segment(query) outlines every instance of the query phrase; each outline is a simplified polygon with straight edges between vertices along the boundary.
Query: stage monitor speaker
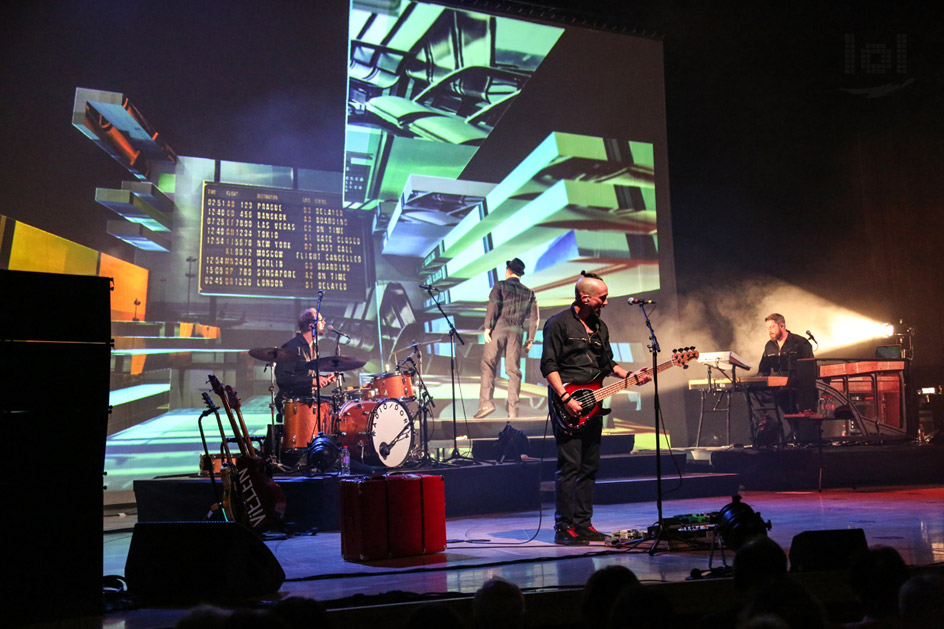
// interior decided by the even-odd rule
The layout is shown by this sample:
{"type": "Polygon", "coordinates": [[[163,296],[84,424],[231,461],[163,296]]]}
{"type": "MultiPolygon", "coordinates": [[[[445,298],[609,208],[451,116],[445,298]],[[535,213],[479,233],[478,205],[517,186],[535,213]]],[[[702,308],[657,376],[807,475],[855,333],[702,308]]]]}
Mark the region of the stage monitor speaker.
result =
{"type": "Polygon", "coordinates": [[[125,576],[130,592],[150,601],[190,602],[226,600],[276,593],[284,582],[285,574],[275,557],[259,537],[248,528],[237,522],[140,522],[135,525],[126,563],[125,576]]]}
{"type": "Polygon", "coordinates": [[[858,529],[819,530],[805,531],[793,537],[789,553],[790,567],[791,572],[801,572],[835,570],[841,570],[849,567],[852,556],[859,550],[866,550],[868,547],[864,530],[858,529]]]}

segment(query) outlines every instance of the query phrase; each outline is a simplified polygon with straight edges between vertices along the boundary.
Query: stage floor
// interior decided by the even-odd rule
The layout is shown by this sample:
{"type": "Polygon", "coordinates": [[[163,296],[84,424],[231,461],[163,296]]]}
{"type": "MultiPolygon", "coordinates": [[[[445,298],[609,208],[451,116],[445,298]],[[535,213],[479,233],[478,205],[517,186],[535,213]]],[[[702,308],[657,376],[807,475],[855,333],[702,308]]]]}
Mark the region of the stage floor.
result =
{"type": "MultiPolygon", "coordinates": [[[[380,595],[394,592],[471,595],[488,577],[503,576],[527,592],[579,588],[595,570],[615,563],[631,568],[642,582],[684,582],[694,569],[707,570],[709,562],[708,550],[665,549],[650,555],[647,542],[632,550],[618,550],[599,545],[584,547],[564,547],[553,545],[553,505],[545,505],[543,510],[450,519],[447,523],[447,551],[438,554],[380,562],[354,563],[343,561],[340,552],[340,533],[322,533],[266,542],[288,577],[278,594],[266,600],[295,596],[313,597],[334,609],[354,604],[350,597],[361,595],[358,605],[380,604],[380,595]]],[[[791,492],[743,492],[743,501],[773,524],[768,535],[788,551],[794,535],[804,531],[863,528],[869,545],[888,545],[898,550],[908,565],[923,566],[944,562],[944,486],[924,486],[791,492]]],[[[653,502],[597,506],[594,524],[601,530],[638,529],[644,531],[658,519],[657,504],[653,502]]],[[[123,575],[135,514],[120,516],[110,509],[104,519],[104,574],[123,575]]],[[[103,627],[147,628],[172,626],[184,611],[164,608],[110,613],[104,618],[103,627]]],[[[715,512],[730,503],[730,496],[663,501],[663,516],[715,512]]],[[[721,565],[717,552],[712,565],[721,565]]]]}

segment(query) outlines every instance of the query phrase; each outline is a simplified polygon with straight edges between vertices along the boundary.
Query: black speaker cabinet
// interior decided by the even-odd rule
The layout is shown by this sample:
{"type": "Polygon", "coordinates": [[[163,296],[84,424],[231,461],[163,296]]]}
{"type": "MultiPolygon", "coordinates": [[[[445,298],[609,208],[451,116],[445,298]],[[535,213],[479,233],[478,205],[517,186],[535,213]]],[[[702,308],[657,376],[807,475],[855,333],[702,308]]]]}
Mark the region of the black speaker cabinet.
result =
{"type": "Polygon", "coordinates": [[[4,568],[11,577],[4,590],[5,611],[16,620],[34,621],[102,612],[103,508],[103,473],[108,414],[110,355],[109,317],[110,279],[2,270],[0,274],[0,366],[0,415],[9,470],[0,479],[6,514],[1,532],[5,541],[4,568]],[[40,592],[42,604],[35,603],[40,592]]]}
{"type": "Polygon", "coordinates": [[[840,529],[836,530],[821,530],[805,531],[793,537],[789,554],[791,572],[800,572],[834,570],[841,570],[849,567],[851,558],[857,551],[868,548],[864,529],[840,529]]]}
{"type": "Polygon", "coordinates": [[[125,576],[130,592],[150,601],[185,602],[213,601],[265,595],[277,592],[284,581],[285,574],[275,557],[259,537],[245,526],[234,522],[199,521],[195,522],[140,522],[135,525],[126,563],[125,576]]]}

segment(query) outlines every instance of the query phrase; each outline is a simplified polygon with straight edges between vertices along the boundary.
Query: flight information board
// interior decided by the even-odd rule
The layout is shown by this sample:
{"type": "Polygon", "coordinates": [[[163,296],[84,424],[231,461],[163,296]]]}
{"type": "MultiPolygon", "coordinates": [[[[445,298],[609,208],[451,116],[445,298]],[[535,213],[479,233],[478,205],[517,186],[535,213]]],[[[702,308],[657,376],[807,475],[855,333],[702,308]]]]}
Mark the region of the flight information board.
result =
{"type": "Polygon", "coordinates": [[[319,289],[333,292],[333,296],[359,301],[367,298],[370,218],[368,213],[341,209],[341,195],[314,192],[206,182],[203,195],[199,268],[199,292],[206,295],[303,298],[315,295],[319,289]]]}

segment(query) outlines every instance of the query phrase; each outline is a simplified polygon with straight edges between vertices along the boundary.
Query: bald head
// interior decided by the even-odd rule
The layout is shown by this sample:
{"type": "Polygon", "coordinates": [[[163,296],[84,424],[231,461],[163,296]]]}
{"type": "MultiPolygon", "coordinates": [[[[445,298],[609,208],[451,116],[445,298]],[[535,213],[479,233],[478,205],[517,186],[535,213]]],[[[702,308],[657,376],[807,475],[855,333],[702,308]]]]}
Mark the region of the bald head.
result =
{"type": "Polygon", "coordinates": [[[575,296],[578,301],[581,301],[582,296],[596,297],[608,293],[608,287],[602,279],[594,277],[582,276],[577,281],[575,287],[575,296]]]}
{"type": "Polygon", "coordinates": [[[583,273],[575,285],[575,292],[577,313],[580,318],[586,320],[593,317],[599,317],[602,310],[607,304],[608,288],[605,282],[599,277],[592,274],[583,273]]]}

